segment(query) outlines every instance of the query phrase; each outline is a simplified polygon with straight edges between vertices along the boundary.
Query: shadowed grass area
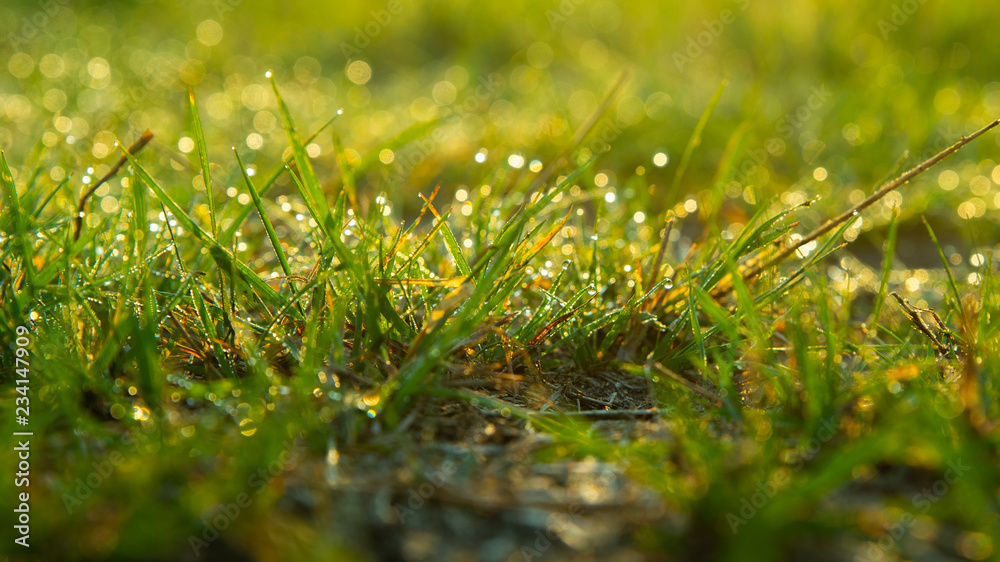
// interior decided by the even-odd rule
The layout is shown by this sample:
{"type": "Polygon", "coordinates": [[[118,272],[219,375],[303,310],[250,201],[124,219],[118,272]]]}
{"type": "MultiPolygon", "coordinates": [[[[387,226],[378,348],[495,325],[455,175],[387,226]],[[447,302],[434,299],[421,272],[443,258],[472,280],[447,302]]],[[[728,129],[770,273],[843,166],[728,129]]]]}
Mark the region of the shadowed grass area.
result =
{"type": "Polygon", "coordinates": [[[997,85],[990,73],[987,6],[770,5],[736,2],[689,7],[574,1],[548,6],[393,3],[337,9],[288,3],[286,11],[225,1],[183,13],[162,4],[58,6],[34,23],[38,5],[4,6],[7,75],[0,77],[1,295],[0,431],[12,438],[0,459],[16,475],[20,439],[30,438],[30,469],[0,484],[5,506],[30,491],[30,548],[13,542],[24,533],[9,524],[3,551],[26,559],[423,560],[651,559],[772,560],[992,559],[998,550],[997,258],[997,85]]]}

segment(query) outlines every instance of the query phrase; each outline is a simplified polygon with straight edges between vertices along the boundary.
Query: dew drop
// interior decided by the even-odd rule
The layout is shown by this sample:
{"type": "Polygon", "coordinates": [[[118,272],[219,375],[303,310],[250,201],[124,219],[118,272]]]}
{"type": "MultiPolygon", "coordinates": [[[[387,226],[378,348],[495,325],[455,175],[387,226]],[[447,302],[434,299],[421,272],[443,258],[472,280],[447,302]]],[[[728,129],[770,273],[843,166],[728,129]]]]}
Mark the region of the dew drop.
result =
{"type": "Polygon", "coordinates": [[[669,278],[667,278],[664,282],[663,287],[668,290],[673,288],[674,284],[673,280],[669,278]]]}

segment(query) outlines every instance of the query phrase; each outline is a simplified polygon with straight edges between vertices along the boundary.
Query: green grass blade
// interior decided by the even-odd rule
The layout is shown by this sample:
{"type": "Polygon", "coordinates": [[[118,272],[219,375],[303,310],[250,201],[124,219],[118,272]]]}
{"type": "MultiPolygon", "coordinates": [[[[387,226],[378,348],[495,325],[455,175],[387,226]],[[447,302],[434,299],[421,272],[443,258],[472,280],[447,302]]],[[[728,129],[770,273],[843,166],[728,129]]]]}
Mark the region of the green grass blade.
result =
{"type": "Polygon", "coordinates": [[[725,78],[717,87],[705,110],[704,110],[697,123],[692,135],[687,144],[676,172],[669,192],[672,196],[676,196],[681,182],[691,157],[694,151],[701,143],[701,136],[704,129],[715,108],[719,102],[728,82],[725,78]]]}
{"type": "Polygon", "coordinates": [[[883,262],[878,292],[876,296],[870,321],[868,323],[870,327],[876,326],[879,321],[880,316],[888,291],[889,282],[894,262],[894,255],[897,239],[899,220],[899,206],[893,208],[893,211],[890,219],[887,239],[883,249],[883,262]]]}
{"type": "Polygon", "coordinates": [[[28,228],[20,200],[17,195],[17,187],[14,183],[14,175],[7,164],[7,157],[0,151],[0,175],[2,179],[8,207],[12,216],[12,221],[17,232],[17,237],[20,242],[21,258],[21,266],[28,284],[28,293],[33,296],[35,292],[35,269],[34,262],[35,254],[28,239],[28,228]]]}
{"type": "Polygon", "coordinates": [[[449,225],[442,219],[443,225],[441,229],[441,233],[447,248],[454,259],[457,267],[459,271],[462,275],[467,277],[471,276],[472,271],[468,263],[465,258],[461,248],[449,225]]]}
{"type": "MultiPolygon", "coordinates": [[[[249,206],[241,206],[240,210],[234,220],[224,229],[219,238],[220,244],[227,245],[231,242],[235,233],[254,209],[249,206]]],[[[295,158],[289,157],[280,164],[274,170],[261,185],[259,189],[260,194],[264,195],[273,187],[280,176],[288,169],[288,165],[292,163],[295,158]]],[[[338,118],[339,114],[329,120],[306,139],[305,144],[309,144],[316,138],[338,118]]]]}
{"type": "Polygon", "coordinates": [[[192,88],[190,89],[188,98],[194,131],[196,145],[201,169],[201,173],[208,202],[211,221],[211,233],[213,238],[218,238],[217,215],[210,172],[210,167],[205,139],[201,120],[192,88]]]}
{"type": "Polygon", "coordinates": [[[948,278],[949,287],[955,300],[956,309],[961,309],[961,298],[957,284],[947,258],[932,228],[926,219],[922,214],[921,218],[938,253],[948,278]]]}
{"type": "Polygon", "coordinates": [[[293,292],[296,290],[292,277],[292,273],[285,253],[282,248],[281,243],[265,210],[260,196],[251,179],[247,173],[245,165],[240,156],[238,151],[234,148],[233,150],[244,178],[246,184],[251,194],[255,207],[264,226],[274,251],[278,259],[282,269],[293,292]]]}
{"type": "Polygon", "coordinates": [[[26,278],[30,294],[34,295],[35,283],[35,275],[33,262],[34,254],[27,236],[27,227],[23,210],[21,206],[13,176],[4,154],[0,151],[0,177],[4,187],[4,191],[8,204],[9,212],[13,215],[12,220],[20,242],[21,262],[26,278]]]}
{"type": "Polygon", "coordinates": [[[344,190],[347,194],[354,212],[356,220],[360,221],[361,211],[357,195],[357,189],[355,181],[355,173],[347,157],[345,149],[339,135],[333,133],[333,142],[336,160],[339,169],[344,190]]]}
{"type": "Polygon", "coordinates": [[[272,74],[268,71],[267,76],[270,81],[278,106],[283,126],[291,148],[294,161],[305,187],[305,192],[312,201],[313,207],[318,214],[316,220],[321,223],[325,221],[329,212],[321,186],[304,145],[298,135],[289,109],[281,95],[276,82],[272,74]]]}
{"type": "MultiPolygon", "coordinates": [[[[232,256],[229,251],[220,245],[211,237],[206,234],[151,176],[135,157],[123,149],[124,153],[139,176],[182,225],[189,230],[194,237],[209,245],[209,252],[223,271],[229,272],[234,264],[240,275],[241,280],[250,285],[266,304],[277,309],[281,308],[285,302],[276,291],[247,266],[232,256]]],[[[300,317],[298,310],[292,312],[300,317]]]]}
{"type": "Polygon", "coordinates": [[[218,334],[212,316],[209,312],[207,307],[201,294],[200,288],[195,283],[191,288],[191,294],[195,303],[202,326],[216,355],[217,360],[223,373],[226,378],[230,378],[234,377],[232,368],[229,363],[229,359],[218,339],[218,334]]]}
{"type": "Polygon", "coordinates": [[[693,291],[688,291],[688,308],[687,313],[694,340],[698,354],[698,359],[701,363],[696,366],[704,377],[705,375],[705,369],[707,366],[707,359],[703,335],[701,327],[697,318],[698,310],[695,305],[694,296],[693,291]]]}

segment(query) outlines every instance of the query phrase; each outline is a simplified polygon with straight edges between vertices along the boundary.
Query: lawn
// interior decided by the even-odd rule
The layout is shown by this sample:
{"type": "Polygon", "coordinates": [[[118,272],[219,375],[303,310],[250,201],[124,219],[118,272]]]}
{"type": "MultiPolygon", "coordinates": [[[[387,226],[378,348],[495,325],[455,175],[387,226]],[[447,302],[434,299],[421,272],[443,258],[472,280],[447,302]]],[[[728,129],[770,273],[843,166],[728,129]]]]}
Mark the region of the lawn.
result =
{"type": "Polygon", "coordinates": [[[1000,140],[994,4],[718,1],[697,4],[580,0],[545,3],[389,0],[341,5],[290,0],[275,5],[228,0],[198,3],[10,0],[0,7],[0,396],[2,547],[9,560],[813,560],[1000,560],[1000,277],[1000,140]]]}

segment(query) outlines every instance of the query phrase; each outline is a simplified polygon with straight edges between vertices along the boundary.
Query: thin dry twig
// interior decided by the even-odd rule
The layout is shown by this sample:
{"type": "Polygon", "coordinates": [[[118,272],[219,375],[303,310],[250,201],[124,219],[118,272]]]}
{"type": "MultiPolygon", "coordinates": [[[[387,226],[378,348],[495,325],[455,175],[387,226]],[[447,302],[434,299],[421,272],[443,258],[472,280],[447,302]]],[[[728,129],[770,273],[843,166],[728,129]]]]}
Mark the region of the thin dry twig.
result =
{"type": "Polygon", "coordinates": [[[675,215],[671,211],[666,218],[666,223],[663,236],[661,242],[660,247],[655,260],[649,272],[645,289],[646,292],[650,291],[657,281],[659,271],[662,264],[666,249],[669,243],[669,238],[672,231],[675,220],[675,215]]]}
{"type": "Polygon", "coordinates": [[[1000,124],[1000,119],[996,119],[979,130],[969,135],[962,137],[952,145],[884,185],[870,196],[842,214],[828,221],[795,243],[784,249],[771,259],[747,273],[744,279],[749,280],[766,270],[784,261],[800,248],[832,230],[847,221],[857,216],[864,210],[891,192],[897,189],[981,135],[1000,124]]]}
{"type": "Polygon", "coordinates": [[[582,417],[604,419],[620,419],[653,418],[665,410],[657,409],[643,409],[635,410],[607,409],[605,410],[560,411],[548,413],[538,412],[532,412],[528,416],[561,416],[582,417]]]}
{"type": "MultiPolygon", "coordinates": [[[[83,194],[78,204],[77,213],[74,223],[74,241],[78,240],[81,232],[86,203],[88,200],[98,188],[116,175],[127,161],[127,157],[123,155],[107,173],[103,176],[83,194]]],[[[150,130],[146,130],[137,141],[128,148],[128,153],[132,155],[136,154],[152,140],[154,135],[150,130]]]]}
{"type": "Polygon", "coordinates": [[[897,302],[902,309],[904,314],[914,325],[917,329],[921,332],[931,341],[934,346],[936,351],[941,354],[948,354],[949,348],[939,338],[940,333],[946,333],[947,329],[936,312],[928,308],[921,308],[913,305],[894,291],[889,293],[897,302]],[[936,331],[923,320],[921,313],[929,314],[937,324],[936,331]]]}
{"type": "Polygon", "coordinates": [[[658,362],[654,362],[652,365],[658,372],[666,376],[670,379],[680,384],[689,390],[705,398],[713,401],[717,404],[722,404],[723,400],[718,394],[706,388],[678,373],[667,368],[658,362]]]}

